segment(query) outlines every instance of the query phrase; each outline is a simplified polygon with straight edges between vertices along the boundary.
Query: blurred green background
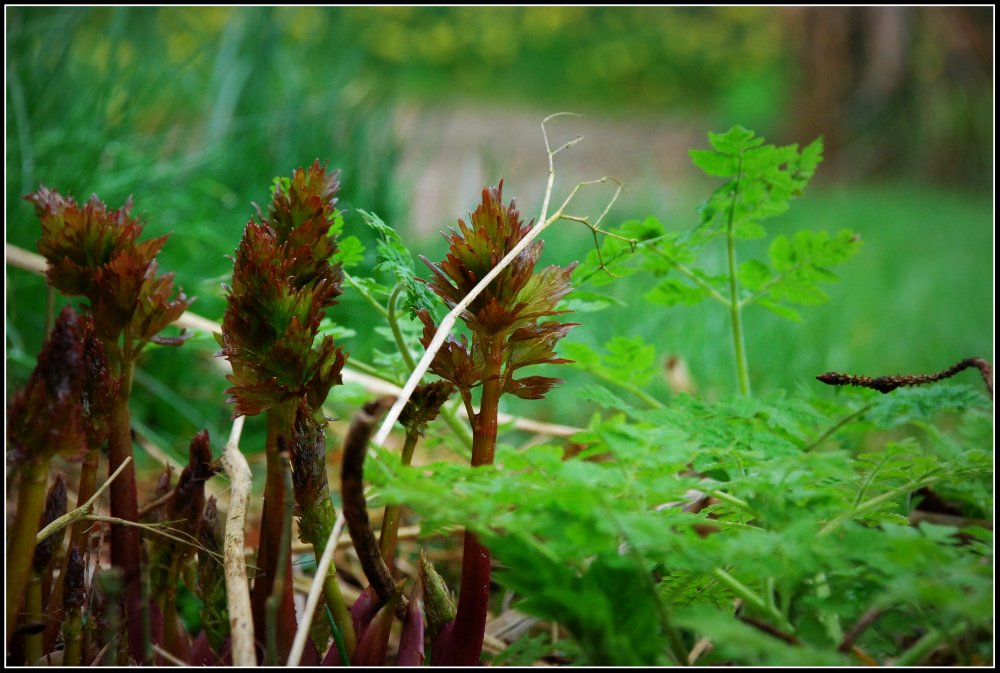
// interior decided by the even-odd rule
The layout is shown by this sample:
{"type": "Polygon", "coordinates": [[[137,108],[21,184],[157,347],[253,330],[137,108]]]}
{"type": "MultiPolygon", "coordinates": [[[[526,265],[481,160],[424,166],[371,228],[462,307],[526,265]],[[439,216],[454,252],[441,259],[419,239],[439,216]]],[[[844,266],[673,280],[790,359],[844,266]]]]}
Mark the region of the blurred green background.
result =
{"type": "MultiPolygon", "coordinates": [[[[81,200],[93,192],[115,207],[131,193],[148,222],[145,235],[173,234],[160,258],[205,317],[221,319],[232,254],[255,202],[267,202],[271,180],[317,158],[343,170],[340,206],[347,210],[347,231],[369,240],[355,208],[376,212],[400,231],[415,253],[439,259],[444,244],[436,233],[475,207],[482,187],[506,177],[505,196],[516,196],[525,214],[538,212],[547,167],[538,123],[548,114],[566,109],[586,116],[552,123],[554,143],[582,133],[587,140],[559,157],[557,198],[577,180],[612,173],[627,185],[607,224],[653,215],[678,230],[697,224],[696,205],[717,185],[689,164],[687,149],[708,146],[704,135],[739,123],[778,143],[806,143],[823,134],[828,155],[807,195],[769,226],[772,233],[851,227],[865,240],[861,256],[844,268],[827,305],[803,310],[804,322],[793,324],[751,309],[746,318],[754,390],[801,387],[816,392],[813,375],[831,369],[877,374],[934,371],[972,354],[993,358],[993,97],[992,8],[466,8],[7,8],[6,241],[33,250],[39,226],[23,196],[42,182],[81,200]]],[[[605,287],[626,305],[601,314],[581,314],[572,338],[598,347],[614,334],[642,335],[664,359],[669,353],[684,358],[701,393],[713,398],[736,390],[725,316],[713,306],[666,310],[642,304],[639,278],[605,287]]],[[[210,362],[216,343],[200,336],[179,349],[150,349],[136,380],[136,423],[171,453],[181,456],[193,431],[208,426],[216,439],[229,428],[223,380],[210,362]]],[[[47,302],[43,280],[8,266],[6,303],[7,395],[26,378],[43,337],[47,302]]],[[[331,315],[358,333],[344,344],[355,357],[369,361],[384,342],[372,335],[376,317],[349,288],[331,315]]],[[[545,403],[509,407],[560,422],[585,423],[588,413],[570,391],[586,374],[567,371],[568,385],[545,403]]],[[[567,222],[548,234],[547,261],[565,263],[584,257],[593,243],[587,230],[567,222]]],[[[581,199],[578,213],[595,215],[607,193],[595,192],[581,199]]],[[[653,394],[668,395],[665,381],[658,381],[653,394]]]]}

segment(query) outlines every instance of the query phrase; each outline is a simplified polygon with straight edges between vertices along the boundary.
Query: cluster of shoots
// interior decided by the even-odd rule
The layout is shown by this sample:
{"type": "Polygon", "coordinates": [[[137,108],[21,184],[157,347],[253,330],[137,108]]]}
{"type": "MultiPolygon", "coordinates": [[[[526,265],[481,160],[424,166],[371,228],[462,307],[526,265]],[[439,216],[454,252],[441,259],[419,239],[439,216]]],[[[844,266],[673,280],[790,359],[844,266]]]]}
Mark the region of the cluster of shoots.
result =
{"type": "MultiPolygon", "coordinates": [[[[569,199],[550,217],[527,223],[512,201],[503,203],[503,184],[482,190],[480,205],[446,237],[450,248],[440,263],[421,258],[432,272],[429,281],[416,279],[408,258],[406,287],[423,298],[405,307],[423,326],[424,359],[401,396],[377,398],[360,409],[345,439],[341,488],[345,519],[370,584],[351,606],[345,599],[331,558],[339,522],[329,486],[325,405],[330,390],[340,383],[347,356],[320,325],[338,299],[344,274],[337,255],[343,215],[337,209],[338,175],[317,162],[273,183],[271,202],[247,223],[235,254],[227,307],[217,340],[232,369],[227,392],[235,417],[263,415],[266,420],[266,473],[258,545],[250,566],[251,657],[259,663],[386,664],[394,619],[404,622],[394,661],[400,665],[473,665],[480,663],[490,591],[491,555],[472,532],[465,533],[459,602],[422,553],[419,575],[408,588],[396,562],[401,506],[386,506],[378,538],[371,529],[364,495],[363,464],[378,420],[392,407],[387,422],[403,428],[402,463],[409,464],[428,427],[444,410],[456,392],[469,420],[473,468],[494,463],[501,397],[540,399],[560,380],[521,372],[529,366],[570,362],[556,355],[556,344],[575,324],[559,321],[557,305],[570,290],[571,267],[536,268],[544,245],[534,237],[558,218],[586,221],[563,213],[569,199]],[[324,605],[319,617],[298,625],[293,599],[292,538],[295,533],[314,548],[324,605]],[[429,308],[433,292],[452,312],[440,322],[429,308]],[[463,334],[449,334],[457,318],[465,324],[463,334]]],[[[179,346],[187,335],[161,336],[192,302],[182,294],[173,297],[172,274],[159,275],[155,258],[168,237],[141,241],[142,224],[131,215],[131,200],[115,211],[94,197],[82,205],[43,186],[29,197],[43,226],[38,248],[48,263],[46,276],[53,289],[85,301],[62,311],[38,358],[36,371],[8,405],[8,460],[18,468],[18,509],[7,550],[7,650],[10,663],[31,663],[58,655],[68,664],[243,663],[232,629],[239,619],[227,611],[228,551],[215,498],[206,496],[206,485],[220,469],[205,430],[190,442],[188,464],[176,479],[168,468],[150,498],[138,501],[128,400],[137,357],[148,343],[179,346]],[[53,457],[81,462],[76,509],[68,511],[66,478],[49,474],[53,457]],[[200,633],[189,634],[178,614],[182,586],[202,600],[200,633]],[[95,520],[110,529],[110,566],[103,567],[95,520]],[[110,493],[111,517],[98,517],[92,509],[106,488],[110,493]],[[108,479],[98,485],[102,451],[107,457],[108,479]]],[[[396,292],[386,314],[394,321],[396,292]]],[[[404,362],[414,364],[401,342],[404,362]]]]}
{"type": "MultiPolygon", "coordinates": [[[[131,213],[132,201],[113,211],[95,196],[82,205],[43,186],[27,197],[42,225],[38,244],[50,286],[72,300],[55,318],[30,377],[8,402],[7,451],[17,502],[6,545],[6,663],[85,665],[323,665],[472,666],[481,664],[492,582],[491,542],[499,556],[508,537],[487,537],[495,520],[464,531],[460,582],[457,598],[421,550],[416,574],[398,557],[403,505],[386,504],[377,535],[368,513],[364,465],[393,430],[402,430],[400,463],[408,466],[430,425],[442,417],[456,442],[471,445],[471,466],[462,478],[486,478],[494,491],[503,475],[493,471],[502,397],[540,400],[561,380],[524,369],[570,363],[556,348],[574,326],[558,306],[570,291],[574,265],[540,267],[543,230],[560,219],[584,223],[596,235],[621,186],[596,222],[566,212],[579,189],[611,178],[578,184],[550,215],[555,155],[577,140],[552,150],[542,122],[550,172],[539,218],[528,221],[503,195],[503,183],[482,190],[478,205],[448,233],[445,257],[435,263],[421,256],[431,275],[420,280],[397,233],[372,214],[359,213],[380,238],[376,271],[393,271],[397,285],[390,290],[348,275],[358,243],[339,238],[345,223],[337,207],[340,174],[317,162],[274,181],[270,202],[249,219],[234,254],[226,310],[216,339],[230,368],[227,402],[233,406],[234,434],[217,460],[207,430],[194,435],[178,476],[168,468],[141,502],[135,469],[129,403],[136,362],[147,345],[181,346],[187,336],[160,334],[185,313],[192,300],[174,292],[172,274],[159,274],[156,258],[168,237],[141,240],[143,225],[131,213]],[[402,389],[369,401],[355,413],[343,441],[338,516],[329,476],[326,399],[343,378],[347,355],[323,326],[345,283],[357,290],[387,321],[409,377],[405,383],[377,367],[370,370],[402,389]],[[264,416],[266,471],[256,549],[247,555],[242,535],[251,480],[246,461],[234,463],[243,417],[264,416]],[[349,604],[333,559],[345,523],[368,586],[349,604]],[[317,566],[304,613],[295,610],[292,538],[311,546],[317,566]],[[212,478],[223,469],[230,476],[228,513],[209,492],[212,478]],[[181,620],[186,593],[200,600],[197,629],[181,620]],[[96,506],[107,491],[111,516],[100,516],[96,506]],[[405,335],[396,304],[413,319],[405,335]],[[418,341],[425,350],[417,363],[408,349],[418,341]]],[[[743,340],[742,311],[755,303],[788,318],[798,315],[789,306],[820,303],[831,268],[855,255],[861,242],[853,232],[802,232],[773,239],[766,260],[737,261],[736,242],[765,236],[762,222],[780,213],[806,187],[822,157],[822,145],[774,147],[741,126],[709,137],[712,149],[691,152],[696,166],[725,181],[701,209],[701,224],[687,235],[674,234],[653,221],[607,237],[579,272],[631,273],[622,257],[638,258],[661,279],[646,298],[665,307],[709,299],[729,308],[739,393],[750,396],[750,372],[743,340]],[[692,264],[711,241],[724,241],[728,274],[718,276],[692,264]]],[[[692,664],[697,658],[674,626],[645,556],[607,506],[607,519],[617,528],[610,556],[641,568],[640,594],[649,598],[673,661],[692,664]]],[[[711,577],[750,609],[740,620],[791,645],[800,644],[787,605],[777,605],[774,577],[765,580],[766,601],[719,564],[711,577]]],[[[881,392],[941,381],[969,368],[979,368],[992,398],[992,366],[981,358],[969,358],[935,374],[870,377],[832,372],[816,377],[825,384],[867,387],[881,392]]],[[[573,574],[569,586],[633,587],[633,574],[590,554],[578,570],[553,557],[548,560],[573,574]]],[[[858,494],[853,508],[830,519],[818,533],[820,538],[887,499],[858,494]]],[[[603,624],[588,612],[575,622],[555,616],[582,643],[603,624]]],[[[622,656],[619,631],[589,648],[598,660],[622,656]]],[[[891,497],[924,489],[940,478],[933,472],[888,492],[891,497]]],[[[718,489],[700,500],[699,511],[712,498],[751,512],[749,503],[718,489]]],[[[664,653],[653,632],[635,619],[653,663],[664,653]]],[[[840,638],[845,653],[877,614],[840,638]]],[[[830,597],[829,581],[819,572],[817,597],[830,597]]],[[[535,563],[524,563],[535,581],[550,583],[535,563]]],[[[591,509],[604,517],[604,482],[591,509]]],[[[595,355],[579,349],[569,354],[581,362],[595,355]]],[[[816,446],[847,421],[843,421],[811,444],[816,446]]],[[[647,394],[643,401],[657,409],[664,405],[647,394]]],[[[620,353],[643,351],[622,341],[620,353]]],[[[629,489],[644,480],[629,474],[629,489]]]]}
{"type": "Polygon", "coordinates": [[[124,524],[111,526],[111,562],[120,590],[116,596],[103,595],[104,604],[123,601],[114,611],[124,616],[127,629],[106,647],[119,660],[149,661],[148,638],[142,627],[151,620],[142,598],[139,516],[128,401],[136,358],[147,344],[180,345],[185,336],[163,337],[160,332],[179,317],[191,303],[182,293],[173,299],[172,274],[159,274],[155,258],[168,237],[139,241],[143,226],[131,213],[131,201],[113,211],[95,196],[83,205],[43,186],[25,198],[33,204],[43,232],[37,247],[48,263],[46,275],[51,286],[68,297],[83,297],[82,316],[68,306],[61,313],[25,389],[17,394],[9,407],[8,457],[18,468],[20,478],[18,514],[8,549],[7,618],[6,640],[9,651],[29,662],[50,651],[58,636],[60,622],[71,631],[62,635],[66,642],[76,642],[83,595],[92,595],[91,587],[84,587],[77,567],[89,556],[86,528],[82,521],[72,526],[65,554],[55,538],[45,543],[56,549],[44,564],[30,562],[40,527],[45,525],[42,515],[50,462],[55,455],[82,460],[77,507],[85,506],[95,493],[100,450],[106,450],[109,474],[117,476],[110,487],[111,516],[124,524]],[[38,614],[45,615],[39,627],[38,614]]]}

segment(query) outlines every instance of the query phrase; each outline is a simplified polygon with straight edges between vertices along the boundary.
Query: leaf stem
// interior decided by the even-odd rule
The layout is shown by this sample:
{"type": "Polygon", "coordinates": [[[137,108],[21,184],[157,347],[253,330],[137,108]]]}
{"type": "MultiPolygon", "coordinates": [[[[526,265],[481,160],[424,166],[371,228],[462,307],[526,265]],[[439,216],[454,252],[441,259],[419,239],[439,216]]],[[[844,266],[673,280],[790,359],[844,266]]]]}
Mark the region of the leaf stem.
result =
{"type": "MultiPolygon", "coordinates": [[[[482,544],[471,531],[466,530],[464,538],[461,587],[455,620],[450,630],[441,633],[435,644],[433,659],[437,665],[474,666],[480,663],[489,601],[491,568],[492,562],[490,550],[482,544]]],[[[484,337],[480,346],[484,355],[482,372],[483,390],[479,414],[470,417],[474,431],[471,463],[473,467],[493,464],[497,437],[499,399],[502,393],[502,371],[505,335],[501,333],[484,337]]]]}
{"type": "MultiPolygon", "coordinates": [[[[394,504],[386,506],[380,533],[379,547],[386,564],[394,568],[394,557],[396,552],[398,529],[400,521],[401,505],[394,504]]],[[[401,465],[410,465],[415,448],[419,438],[419,433],[415,430],[407,432],[402,452],[401,459],[401,465]]]]}
{"type": "MultiPolygon", "coordinates": [[[[120,351],[116,348],[107,348],[110,354],[115,354],[119,357],[108,357],[114,371],[116,360],[121,380],[119,390],[112,403],[109,426],[108,448],[109,458],[108,472],[117,471],[120,466],[126,465],[118,479],[113,482],[110,489],[111,516],[130,522],[138,522],[137,490],[134,463],[129,460],[133,455],[129,402],[131,391],[135,357],[131,328],[126,326],[122,334],[122,346],[120,351]]],[[[143,662],[146,655],[142,640],[142,627],[139,613],[142,606],[140,576],[141,538],[138,529],[130,526],[114,526],[111,530],[111,559],[113,565],[121,568],[124,585],[125,609],[124,615],[128,633],[129,653],[136,662],[143,662]]]]}
{"type": "Polygon", "coordinates": [[[963,620],[949,628],[943,629],[933,629],[928,632],[912,646],[898,657],[894,662],[894,666],[913,666],[918,664],[936,647],[943,641],[960,635],[968,626],[963,620]]]}
{"type": "MultiPolygon", "coordinates": [[[[383,411],[391,405],[392,397],[383,397],[367,403],[355,414],[344,440],[343,457],[341,472],[342,513],[347,523],[350,535],[365,575],[383,604],[387,604],[393,599],[397,588],[390,569],[382,555],[371,528],[363,484],[365,458],[371,433],[383,411]]],[[[401,611],[401,618],[405,616],[405,611],[401,611]]]]}
{"type": "Polygon", "coordinates": [[[372,308],[383,318],[388,319],[389,312],[352,276],[346,271],[342,271],[344,280],[361,295],[372,308]]]}
{"type": "Polygon", "coordinates": [[[743,166],[742,154],[738,161],[737,175],[733,184],[732,202],[729,210],[726,235],[727,241],[727,253],[730,293],[729,303],[735,356],[740,392],[746,396],[751,396],[751,390],[747,358],[745,348],[742,320],[741,304],[739,300],[739,287],[736,251],[736,211],[739,200],[739,192],[742,178],[743,166]]]}
{"type": "Polygon", "coordinates": [[[773,287],[779,284],[790,275],[807,266],[808,262],[803,261],[784,271],[767,281],[752,294],[739,302],[740,307],[744,308],[754,303],[766,294],[773,287]]]}
{"type": "Polygon", "coordinates": [[[807,453],[820,446],[823,442],[837,431],[865,413],[872,408],[873,403],[869,403],[841,419],[827,430],[819,437],[804,448],[803,451],[807,453]]]}
{"type": "Polygon", "coordinates": [[[696,275],[684,265],[678,262],[658,248],[651,248],[654,254],[663,258],[675,268],[678,272],[706,291],[711,298],[716,301],[725,306],[730,306],[731,302],[703,279],[696,275]]]}
{"type": "Polygon", "coordinates": [[[389,374],[384,370],[367,363],[352,356],[350,362],[352,368],[363,373],[376,377],[382,380],[398,386],[400,382],[397,378],[389,374]]]}
{"type": "MultiPolygon", "coordinates": [[[[34,622],[41,622],[43,618],[42,611],[42,590],[41,579],[36,575],[29,580],[25,598],[25,614],[29,623],[34,622]]],[[[32,665],[42,657],[42,632],[33,632],[25,635],[24,642],[25,661],[28,665],[32,665]]]]}
{"type": "Polygon", "coordinates": [[[73,608],[68,611],[63,627],[64,641],[64,646],[63,665],[71,667],[80,666],[81,652],[82,629],[80,608],[73,608]]]}
{"type": "Polygon", "coordinates": [[[396,285],[393,289],[388,301],[388,306],[386,318],[392,332],[397,347],[408,369],[411,371],[416,368],[416,363],[413,358],[405,341],[404,336],[398,322],[398,316],[396,312],[396,305],[397,299],[402,289],[401,285],[396,285]]]}
{"type": "Polygon", "coordinates": [[[588,369],[587,373],[601,380],[618,387],[636,396],[653,409],[660,409],[665,406],[662,402],[637,386],[625,380],[613,376],[598,370],[588,369]]]}
{"type": "Polygon", "coordinates": [[[712,490],[710,495],[720,500],[752,514],[754,514],[752,507],[745,501],[732,495],[720,490],[712,490]]]}
{"type": "MultiPolygon", "coordinates": [[[[335,550],[345,523],[343,508],[340,509],[334,527],[327,540],[321,557],[318,562],[315,575],[308,594],[302,621],[300,627],[297,631],[287,662],[288,667],[297,666],[301,658],[309,632],[308,626],[311,622],[320,598],[323,592],[323,582],[321,578],[325,577],[332,563],[335,550]]],[[[341,658],[341,662],[346,665],[350,660],[342,634],[334,623],[332,630],[341,658]]],[[[333,616],[327,608],[329,618],[333,623],[333,616]]]]}
{"type": "Polygon", "coordinates": [[[668,645],[672,655],[679,666],[686,666],[689,662],[689,656],[682,637],[674,626],[662,595],[648,569],[649,565],[639,548],[629,540],[626,530],[612,510],[602,498],[606,517],[618,528],[620,534],[626,543],[626,547],[646,585],[656,606],[661,628],[668,640],[668,645]]]}
{"type": "Polygon", "coordinates": [[[839,515],[826,524],[818,533],[819,536],[829,535],[847,521],[874,508],[883,503],[901,495],[910,492],[939,481],[943,477],[937,476],[932,476],[928,473],[922,477],[859,504],[852,509],[839,515]]]}
{"type": "Polygon", "coordinates": [[[752,590],[723,569],[716,567],[711,574],[719,580],[748,604],[767,615],[777,623],[778,628],[791,633],[795,629],[775,607],[769,606],[767,602],[752,590]]]}

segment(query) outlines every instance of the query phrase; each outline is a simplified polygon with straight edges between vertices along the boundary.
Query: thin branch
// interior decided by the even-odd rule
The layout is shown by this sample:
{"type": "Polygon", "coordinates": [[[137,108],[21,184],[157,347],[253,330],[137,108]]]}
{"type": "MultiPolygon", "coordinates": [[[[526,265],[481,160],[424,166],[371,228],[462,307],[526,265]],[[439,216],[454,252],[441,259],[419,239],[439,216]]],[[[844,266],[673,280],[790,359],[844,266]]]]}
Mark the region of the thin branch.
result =
{"type": "Polygon", "coordinates": [[[811,451],[820,445],[837,431],[851,422],[856,418],[862,415],[874,406],[874,403],[869,403],[841,419],[815,440],[802,450],[807,453],[811,451]]]}
{"type": "Polygon", "coordinates": [[[239,450],[239,442],[245,418],[241,416],[234,420],[229,439],[219,460],[230,481],[230,497],[224,536],[224,570],[231,638],[232,659],[234,667],[257,666],[257,661],[254,646],[254,631],[244,553],[245,545],[244,530],[251,489],[251,472],[246,459],[239,450]]]}
{"type": "Polygon", "coordinates": [[[167,524],[149,524],[126,520],[118,517],[88,514],[85,514],[80,517],[81,520],[112,524],[127,527],[137,528],[146,532],[156,534],[181,544],[193,547],[198,550],[214,556],[218,556],[198,543],[190,541],[160,529],[167,524]]]}
{"type": "Polygon", "coordinates": [[[848,385],[869,388],[886,394],[900,387],[921,385],[940,381],[949,378],[966,369],[974,367],[979,369],[991,399],[993,399],[993,376],[991,363],[981,358],[975,357],[962,360],[942,371],[925,375],[900,375],[882,376],[875,378],[864,376],[847,374],[836,372],[828,372],[815,377],[820,381],[829,385],[848,385]]]}
{"type": "MultiPolygon", "coordinates": [[[[615,178],[607,177],[593,183],[598,183],[610,180],[616,183],[617,187],[615,192],[594,224],[591,224],[588,217],[563,214],[561,219],[581,223],[589,228],[593,236],[595,248],[598,258],[599,268],[604,270],[607,274],[615,278],[618,278],[604,263],[600,245],[597,234],[600,233],[628,243],[633,254],[637,249],[638,240],[619,235],[600,228],[600,224],[619,197],[623,188],[622,183],[615,178]]],[[[592,183],[580,183],[583,185],[592,183]]]]}
{"type": "MultiPolygon", "coordinates": [[[[548,172],[547,185],[539,218],[539,223],[545,222],[550,199],[553,190],[555,174],[554,163],[554,158],[555,154],[571,145],[570,143],[565,144],[554,151],[551,148],[546,128],[546,124],[552,119],[563,116],[567,116],[580,117],[580,114],[569,112],[560,112],[547,116],[541,123],[541,128],[548,160],[549,169],[548,172]]],[[[575,144],[581,138],[570,141],[575,144]]]]}
{"type": "Polygon", "coordinates": [[[304,612],[299,624],[287,662],[287,666],[291,667],[299,665],[306,641],[309,636],[309,628],[323,592],[323,582],[332,564],[335,550],[345,524],[345,520],[342,510],[338,515],[333,529],[327,541],[309,590],[304,612]]]}
{"type": "Polygon", "coordinates": [[[104,492],[131,461],[132,457],[126,457],[115,471],[94,493],[84,504],[57,518],[36,534],[36,545],[48,537],[76,521],[88,517],[91,509],[104,492]]]}
{"type": "MultiPolygon", "coordinates": [[[[609,261],[613,263],[627,255],[633,254],[641,248],[652,246],[668,238],[669,234],[661,234],[663,235],[636,241],[634,245],[628,251],[622,250],[617,252],[609,261]]],[[[599,273],[602,269],[598,268],[578,279],[581,285],[599,273]]],[[[625,239],[628,240],[636,240],[634,239],[625,239]]]]}
{"type": "Polygon", "coordinates": [[[151,648],[156,654],[174,666],[189,667],[188,663],[182,660],[154,643],[151,643],[151,648]]]}
{"type": "Polygon", "coordinates": [[[786,633],[766,622],[755,617],[749,616],[740,616],[739,620],[767,634],[792,645],[797,645],[801,643],[796,636],[786,633]]]}
{"type": "Polygon", "coordinates": [[[871,608],[864,612],[844,636],[843,640],[839,646],[838,651],[844,653],[849,653],[857,640],[863,633],[863,632],[883,615],[885,611],[877,608],[871,608]]]}
{"type": "Polygon", "coordinates": [[[711,651],[714,647],[713,643],[708,638],[703,637],[693,646],[689,654],[687,664],[693,666],[703,654],[711,651]]]}
{"type": "Polygon", "coordinates": [[[41,275],[45,273],[47,266],[47,261],[43,256],[20,248],[9,243],[5,243],[5,256],[7,263],[18,268],[41,275]]]}

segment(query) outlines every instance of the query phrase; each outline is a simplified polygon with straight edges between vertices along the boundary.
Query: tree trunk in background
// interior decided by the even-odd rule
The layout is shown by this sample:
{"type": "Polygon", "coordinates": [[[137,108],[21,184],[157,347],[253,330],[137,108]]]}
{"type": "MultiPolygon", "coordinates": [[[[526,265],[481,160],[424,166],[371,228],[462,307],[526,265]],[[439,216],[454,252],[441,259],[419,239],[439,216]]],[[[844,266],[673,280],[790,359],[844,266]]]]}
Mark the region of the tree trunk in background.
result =
{"type": "Polygon", "coordinates": [[[989,8],[945,7],[807,7],[785,12],[796,56],[791,107],[796,142],[807,142],[822,134],[826,141],[828,174],[863,176],[901,170],[948,182],[980,182],[990,179],[992,137],[982,137],[992,110],[992,21],[989,8]]]}

